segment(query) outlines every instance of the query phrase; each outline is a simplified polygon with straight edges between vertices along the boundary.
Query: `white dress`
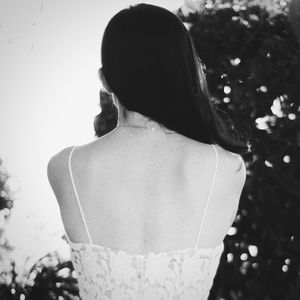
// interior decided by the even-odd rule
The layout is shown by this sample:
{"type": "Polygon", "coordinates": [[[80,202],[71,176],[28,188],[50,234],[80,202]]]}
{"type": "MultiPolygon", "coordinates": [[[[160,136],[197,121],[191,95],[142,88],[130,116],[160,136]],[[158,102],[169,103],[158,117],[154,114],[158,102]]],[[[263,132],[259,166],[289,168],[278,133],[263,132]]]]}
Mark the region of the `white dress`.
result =
{"type": "Polygon", "coordinates": [[[224,243],[222,242],[215,247],[209,248],[201,248],[197,247],[205,218],[218,167],[218,153],[216,148],[213,144],[212,146],[216,154],[216,163],[207,201],[205,207],[204,215],[201,222],[199,232],[194,247],[181,250],[174,250],[156,253],[152,252],[144,254],[135,254],[120,250],[110,248],[99,245],[93,243],[88,229],[74,182],[71,167],[71,158],[74,148],[70,151],[69,160],[69,171],[74,190],[85,228],[89,239],[89,243],[84,243],[72,242],[66,234],[70,249],[72,262],[78,277],[79,290],[82,300],[179,300],[207,300],[220,260],[221,255],[224,249],[224,243]]]}

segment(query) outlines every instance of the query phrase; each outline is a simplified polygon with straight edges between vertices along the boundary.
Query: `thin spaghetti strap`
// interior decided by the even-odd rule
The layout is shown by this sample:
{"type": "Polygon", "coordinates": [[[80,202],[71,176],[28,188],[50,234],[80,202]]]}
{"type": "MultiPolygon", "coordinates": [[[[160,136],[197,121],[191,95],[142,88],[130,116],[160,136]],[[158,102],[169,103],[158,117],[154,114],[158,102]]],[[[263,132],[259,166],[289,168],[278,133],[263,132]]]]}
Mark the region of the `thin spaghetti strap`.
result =
{"type": "Polygon", "coordinates": [[[216,177],[218,166],[219,161],[217,149],[216,149],[215,145],[211,144],[215,152],[216,156],[216,160],[215,169],[213,175],[213,176],[210,187],[208,197],[206,203],[206,205],[204,211],[204,215],[203,215],[199,230],[198,234],[194,248],[197,249],[197,248],[199,241],[199,240],[202,230],[205,218],[206,218],[208,205],[209,203],[213,188],[216,177]]]}
{"type": "Polygon", "coordinates": [[[77,191],[74,181],[71,166],[71,159],[73,152],[76,147],[77,146],[73,146],[73,147],[70,152],[68,161],[69,167],[69,171],[72,183],[72,184],[76,198],[80,211],[83,222],[88,236],[89,242],[91,244],[93,244],[88,228],[80,202],[77,191]]]}

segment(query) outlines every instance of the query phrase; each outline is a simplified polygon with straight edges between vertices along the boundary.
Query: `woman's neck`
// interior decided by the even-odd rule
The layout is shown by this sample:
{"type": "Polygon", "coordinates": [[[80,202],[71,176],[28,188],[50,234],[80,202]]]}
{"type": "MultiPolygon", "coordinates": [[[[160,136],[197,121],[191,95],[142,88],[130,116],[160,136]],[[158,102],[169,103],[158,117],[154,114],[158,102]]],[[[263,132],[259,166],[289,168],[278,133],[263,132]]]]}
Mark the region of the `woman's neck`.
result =
{"type": "Polygon", "coordinates": [[[113,95],[113,98],[116,105],[118,109],[118,125],[124,126],[135,127],[145,127],[153,129],[161,130],[162,132],[166,131],[170,131],[167,128],[159,123],[140,113],[135,111],[132,111],[128,110],[121,104],[120,103],[115,95],[113,95]]]}
{"type": "Polygon", "coordinates": [[[134,126],[151,127],[164,128],[160,124],[155,121],[153,121],[149,118],[137,112],[128,110],[121,106],[118,106],[118,125],[134,126]]]}

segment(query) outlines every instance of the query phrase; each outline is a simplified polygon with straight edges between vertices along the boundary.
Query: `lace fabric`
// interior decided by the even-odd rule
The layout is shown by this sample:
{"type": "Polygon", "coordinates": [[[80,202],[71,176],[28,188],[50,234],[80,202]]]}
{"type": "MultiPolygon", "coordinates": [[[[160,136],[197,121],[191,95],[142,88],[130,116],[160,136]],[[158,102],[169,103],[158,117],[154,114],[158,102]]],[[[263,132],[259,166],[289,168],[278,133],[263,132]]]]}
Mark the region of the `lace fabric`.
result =
{"type": "Polygon", "coordinates": [[[180,250],[174,250],[156,253],[152,252],[144,254],[135,254],[122,250],[118,250],[99,245],[93,243],[84,215],[77,192],[72,173],[71,164],[71,158],[74,148],[70,151],[69,160],[69,170],[72,183],[77,202],[88,237],[89,243],[74,242],[66,235],[70,248],[71,259],[78,278],[80,295],[82,300],[207,300],[220,260],[221,255],[224,249],[224,243],[222,242],[215,247],[203,248],[197,247],[205,218],[218,167],[218,154],[215,146],[212,145],[216,155],[216,164],[210,188],[198,234],[194,247],[180,250]]]}
{"type": "Polygon", "coordinates": [[[74,243],[67,237],[70,247],[72,263],[78,276],[80,295],[83,300],[94,300],[98,299],[113,300],[139,300],[137,299],[150,300],[158,299],[165,300],[207,300],[219,263],[221,255],[224,249],[223,242],[215,247],[209,248],[189,248],[181,250],[174,250],[156,253],[151,252],[143,255],[135,254],[131,254],[122,250],[114,250],[110,248],[98,245],[85,243],[74,243]]]}

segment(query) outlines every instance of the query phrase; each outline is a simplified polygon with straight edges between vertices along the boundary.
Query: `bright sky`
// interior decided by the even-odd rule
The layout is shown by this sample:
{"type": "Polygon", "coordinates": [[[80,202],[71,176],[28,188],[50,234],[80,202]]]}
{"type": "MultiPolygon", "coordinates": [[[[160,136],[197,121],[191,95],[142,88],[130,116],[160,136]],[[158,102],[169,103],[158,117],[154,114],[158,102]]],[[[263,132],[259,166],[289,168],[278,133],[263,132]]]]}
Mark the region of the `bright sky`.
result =
{"type": "MultiPolygon", "coordinates": [[[[0,0],[0,113],[0,155],[11,177],[8,182],[14,193],[15,203],[10,220],[6,227],[6,234],[10,241],[17,249],[12,253],[19,264],[24,263],[25,257],[30,256],[32,263],[47,252],[56,249],[65,257],[69,257],[68,247],[60,238],[64,231],[57,203],[47,179],[46,168],[50,158],[65,147],[87,143],[94,139],[93,122],[95,117],[100,111],[98,94],[101,87],[97,74],[98,69],[101,65],[100,56],[101,38],[106,25],[111,17],[120,10],[139,1],[121,1],[113,0],[107,1],[85,0],[28,0],[24,1],[10,0],[0,0]]],[[[174,11],[183,4],[183,0],[160,0],[155,1],[140,1],[161,6],[174,11]]]]}

